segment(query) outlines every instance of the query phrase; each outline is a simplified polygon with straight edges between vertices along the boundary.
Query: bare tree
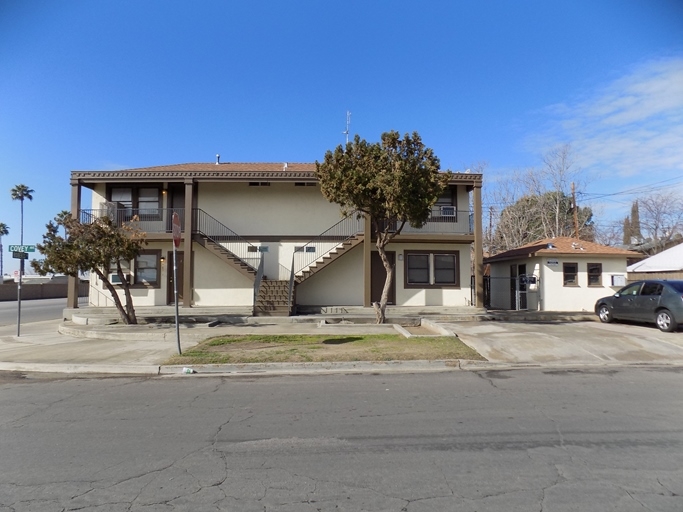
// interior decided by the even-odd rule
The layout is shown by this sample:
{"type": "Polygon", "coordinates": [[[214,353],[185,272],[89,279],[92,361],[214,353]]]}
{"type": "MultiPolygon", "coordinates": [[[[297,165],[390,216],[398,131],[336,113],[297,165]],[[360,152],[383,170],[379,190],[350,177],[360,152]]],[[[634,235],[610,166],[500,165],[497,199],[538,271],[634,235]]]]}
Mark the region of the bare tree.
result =
{"type": "Polygon", "coordinates": [[[653,193],[639,200],[640,220],[640,226],[646,237],[650,239],[652,246],[650,253],[655,254],[667,248],[674,238],[679,237],[683,231],[683,199],[678,192],[671,191],[653,193]]]}
{"type": "MultiPolygon", "coordinates": [[[[491,195],[493,204],[502,205],[495,219],[496,227],[489,244],[489,252],[494,253],[517,247],[541,238],[564,237],[576,236],[572,218],[573,212],[573,203],[571,195],[571,184],[576,184],[580,189],[586,185],[581,169],[574,164],[570,145],[566,144],[550,151],[543,157],[543,166],[539,169],[532,168],[516,172],[505,178],[491,195]]],[[[592,209],[578,206],[577,213],[579,224],[579,238],[592,241],[595,237],[592,209]]]]}
{"type": "Polygon", "coordinates": [[[628,245],[623,243],[623,224],[620,220],[602,225],[596,225],[594,230],[595,238],[595,242],[604,245],[609,246],[628,245]]]}

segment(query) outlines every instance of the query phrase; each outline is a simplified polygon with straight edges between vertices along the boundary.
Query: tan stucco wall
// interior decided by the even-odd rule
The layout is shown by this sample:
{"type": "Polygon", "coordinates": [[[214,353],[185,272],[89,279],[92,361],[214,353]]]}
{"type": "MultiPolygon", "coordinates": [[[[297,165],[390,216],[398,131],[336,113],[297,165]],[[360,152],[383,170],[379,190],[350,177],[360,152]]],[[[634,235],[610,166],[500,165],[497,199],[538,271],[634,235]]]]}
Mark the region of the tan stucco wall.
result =
{"type": "Polygon", "coordinates": [[[193,298],[195,306],[253,306],[253,281],[234,269],[204,248],[195,244],[194,257],[194,291],[193,298]]]}
{"type": "Polygon", "coordinates": [[[274,183],[266,187],[251,187],[246,183],[199,183],[198,188],[198,199],[197,206],[242,236],[272,235],[299,235],[316,236],[343,219],[339,207],[325,200],[318,187],[298,187],[291,183],[274,183]]]}
{"type": "MultiPolygon", "coordinates": [[[[170,262],[161,263],[160,274],[160,288],[144,287],[140,288],[134,287],[130,289],[134,307],[143,306],[155,306],[166,305],[166,269],[170,262]]],[[[113,307],[114,303],[110,293],[104,286],[94,273],[90,272],[90,285],[89,300],[93,305],[101,307],[113,307]]],[[[144,247],[144,250],[155,250],[162,249],[162,256],[165,256],[165,252],[171,247],[160,243],[150,243],[144,247]]],[[[123,304],[125,305],[125,295],[122,289],[117,288],[118,294],[123,304]]]]}
{"type": "Polygon", "coordinates": [[[358,306],[363,306],[363,254],[362,244],[355,247],[349,252],[332,263],[297,286],[296,295],[297,304],[307,306],[327,306],[332,305],[349,306],[353,305],[358,306]]]}
{"type": "Polygon", "coordinates": [[[401,306],[468,306],[471,302],[471,279],[470,246],[463,244],[421,244],[412,243],[408,244],[388,244],[387,251],[396,251],[396,305],[401,306]],[[459,251],[460,275],[460,288],[417,289],[404,287],[405,279],[405,259],[403,255],[405,250],[459,251]]]}
{"type": "MultiPolygon", "coordinates": [[[[90,209],[97,209],[101,208],[102,203],[106,201],[106,185],[101,183],[101,184],[96,184],[92,191],[92,196],[90,209]]],[[[84,208],[88,208],[86,205],[84,208]]]]}

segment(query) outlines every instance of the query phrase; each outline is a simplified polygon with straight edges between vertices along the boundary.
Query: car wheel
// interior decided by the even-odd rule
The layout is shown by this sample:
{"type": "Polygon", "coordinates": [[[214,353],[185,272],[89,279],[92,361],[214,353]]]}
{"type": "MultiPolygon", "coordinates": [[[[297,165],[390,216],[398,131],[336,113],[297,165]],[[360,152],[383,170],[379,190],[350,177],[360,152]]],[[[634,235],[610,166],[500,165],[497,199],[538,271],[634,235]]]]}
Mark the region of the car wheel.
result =
{"type": "Polygon", "coordinates": [[[677,328],[677,323],[673,318],[669,310],[663,309],[656,313],[655,323],[660,330],[666,332],[674,332],[677,328]]]}
{"type": "Polygon", "coordinates": [[[599,306],[598,314],[600,321],[604,323],[609,323],[613,321],[613,317],[611,312],[607,305],[603,305],[605,304],[599,306]]]}

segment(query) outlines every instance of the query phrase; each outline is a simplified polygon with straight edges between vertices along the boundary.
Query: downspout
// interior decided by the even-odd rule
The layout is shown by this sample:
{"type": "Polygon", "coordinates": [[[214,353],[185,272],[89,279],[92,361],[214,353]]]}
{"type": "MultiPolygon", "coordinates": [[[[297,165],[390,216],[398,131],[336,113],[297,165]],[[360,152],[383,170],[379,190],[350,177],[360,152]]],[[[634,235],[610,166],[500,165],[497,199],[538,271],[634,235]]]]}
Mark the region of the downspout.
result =
{"type": "Polygon", "coordinates": [[[539,272],[538,295],[538,305],[539,311],[544,311],[543,300],[544,273],[545,266],[543,263],[543,257],[541,257],[539,268],[539,272]]]}

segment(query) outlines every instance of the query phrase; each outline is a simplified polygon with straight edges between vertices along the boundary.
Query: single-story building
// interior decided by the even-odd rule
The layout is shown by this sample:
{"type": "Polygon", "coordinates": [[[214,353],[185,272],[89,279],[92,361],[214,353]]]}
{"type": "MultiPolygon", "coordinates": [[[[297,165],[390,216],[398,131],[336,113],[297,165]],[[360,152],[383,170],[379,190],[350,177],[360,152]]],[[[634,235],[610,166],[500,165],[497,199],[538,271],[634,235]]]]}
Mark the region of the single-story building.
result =
{"type": "Polygon", "coordinates": [[[627,282],[627,259],[643,257],[635,252],[568,237],[559,237],[539,240],[532,243],[485,258],[484,262],[491,268],[486,297],[489,309],[557,311],[592,311],[595,303],[600,298],[613,293],[627,282]]]}

